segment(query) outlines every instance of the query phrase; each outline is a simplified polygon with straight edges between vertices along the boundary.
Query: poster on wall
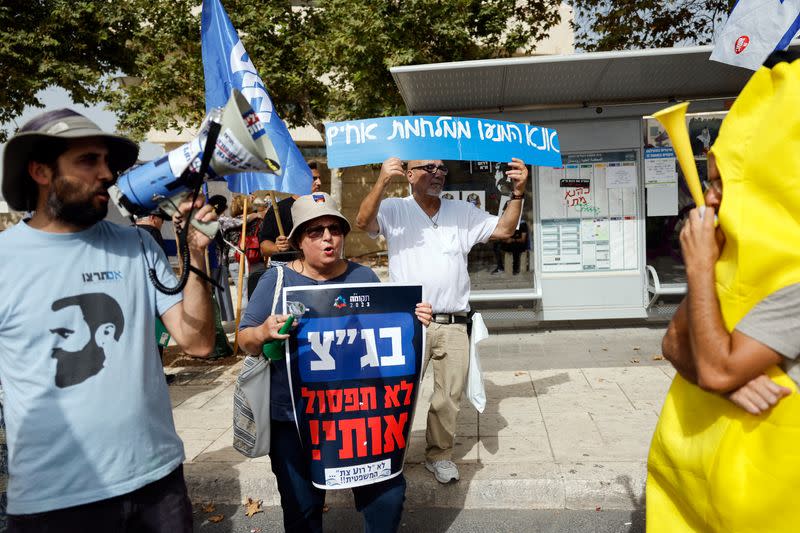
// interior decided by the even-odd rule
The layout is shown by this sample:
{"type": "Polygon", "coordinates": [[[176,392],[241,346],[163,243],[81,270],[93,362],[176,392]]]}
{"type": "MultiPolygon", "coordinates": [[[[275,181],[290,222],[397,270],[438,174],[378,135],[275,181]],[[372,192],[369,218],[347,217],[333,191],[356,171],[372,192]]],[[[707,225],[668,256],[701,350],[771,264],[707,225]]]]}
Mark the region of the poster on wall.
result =
{"type": "Polygon", "coordinates": [[[645,181],[647,204],[647,216],[674,216],[678,214],[678,182],[677,161],[673,149],[669,147],[662,147],[658,148],[645,148],[644,158],[645,181]]]}
{"type": "Polygon", "coordinates": [[[422,288],[418,285],[369,283],[365,284],[289,287],[285,288],[285,300],[296,309],[299,302],[305,309],[288,343],[286,360],[295,415],[301,440],[309,455],[312,483],[321,489],[341,489],[376,483],[399,475],[402,471],[418,390],[424,342],[424,329],[414,314],[416,304],[422,301],[422,288]]]}
{"type": "Polygon", "coordinates": [[[638,269],[638,228],[639,212],[637,156],[635,151],[566,154],[562,168],[539,168],[542,258],[544,272],[613,271],[638,269]]]}
{"type": "Polygon", "coordinates": [[[486,211],[485,190],[461,190],[461,199],[484,211],[486,211]]]}

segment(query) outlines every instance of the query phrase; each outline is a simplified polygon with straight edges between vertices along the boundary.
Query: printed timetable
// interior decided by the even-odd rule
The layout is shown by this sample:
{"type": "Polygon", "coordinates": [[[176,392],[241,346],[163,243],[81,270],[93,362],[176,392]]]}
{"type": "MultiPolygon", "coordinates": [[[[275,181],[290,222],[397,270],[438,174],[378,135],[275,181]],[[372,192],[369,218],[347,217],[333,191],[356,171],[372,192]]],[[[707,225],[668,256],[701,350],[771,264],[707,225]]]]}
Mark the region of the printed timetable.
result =
{"type": "Polygon", "coordinates": [[[539,167],[541,230],[543,272],[612,271],[638,269],[638,167],[635,151],[624,151],[565,155],[563,167],[557,168],[539,167]]]}

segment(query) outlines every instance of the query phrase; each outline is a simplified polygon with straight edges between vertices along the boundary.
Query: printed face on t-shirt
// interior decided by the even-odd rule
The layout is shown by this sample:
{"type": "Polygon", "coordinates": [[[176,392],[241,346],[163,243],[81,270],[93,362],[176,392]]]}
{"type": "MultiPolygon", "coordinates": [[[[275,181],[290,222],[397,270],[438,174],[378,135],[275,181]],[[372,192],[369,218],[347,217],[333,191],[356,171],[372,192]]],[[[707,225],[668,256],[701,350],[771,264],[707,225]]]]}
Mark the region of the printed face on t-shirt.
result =
{"type": "Polygon", "coordinates": [[[55,383],[57,387],[63,388],[79,384],[103,370],[105,359],[105,349],[118,341],[124,328],[124,318],[117,301],[104,293],[90,293],[59,299],[52,304],[53,316],[49,332],[57,337],[51,357],[57,360],[55,383]]]}

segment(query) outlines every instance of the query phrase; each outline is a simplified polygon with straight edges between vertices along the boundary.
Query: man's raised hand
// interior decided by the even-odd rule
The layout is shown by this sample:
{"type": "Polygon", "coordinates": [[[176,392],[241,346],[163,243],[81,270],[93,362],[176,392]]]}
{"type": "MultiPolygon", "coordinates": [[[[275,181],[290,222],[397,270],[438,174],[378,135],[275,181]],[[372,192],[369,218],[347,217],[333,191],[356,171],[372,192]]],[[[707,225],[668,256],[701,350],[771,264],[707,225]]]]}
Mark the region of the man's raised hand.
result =
{"type": "Polygon", "coordinates": [[[402,160],[396,157],[390,157],[383,162],[380,172],[378,180],[385,186],[389,184],[394,177],[403,177],[405,173],[402,160]]]}
{"type": "Polygon", "coordinates": [[[518,195],[524,194],[529,172],[523,160],[516,158],[512,158],[512,162],[508,164],[509,168],[505,174],[512,181],[514,193],[518,195]]]}

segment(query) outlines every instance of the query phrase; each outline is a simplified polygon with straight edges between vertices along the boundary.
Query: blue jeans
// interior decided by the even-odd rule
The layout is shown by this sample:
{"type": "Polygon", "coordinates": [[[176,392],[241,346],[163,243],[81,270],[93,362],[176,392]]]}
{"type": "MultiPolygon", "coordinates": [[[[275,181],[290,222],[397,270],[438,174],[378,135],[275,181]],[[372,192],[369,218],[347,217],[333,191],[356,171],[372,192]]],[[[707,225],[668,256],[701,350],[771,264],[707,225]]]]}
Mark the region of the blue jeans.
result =
{"type": "MultiPolygon", "coordinates": [[[[270,458],[273,472],[277,479],[284,519],[284,531],[295,533],[322,532],[322,510],[325,500],[325,491],[312,486],[308,454],[302,447],[294,422],[271,421],[271,445],[270,458]]],[[[384,482],[352,488],[356,509],[363,514],[366,533],[385,533],[397,531],[402,513],[406,484],[404,476],[401,474],[384,482]]]]}

